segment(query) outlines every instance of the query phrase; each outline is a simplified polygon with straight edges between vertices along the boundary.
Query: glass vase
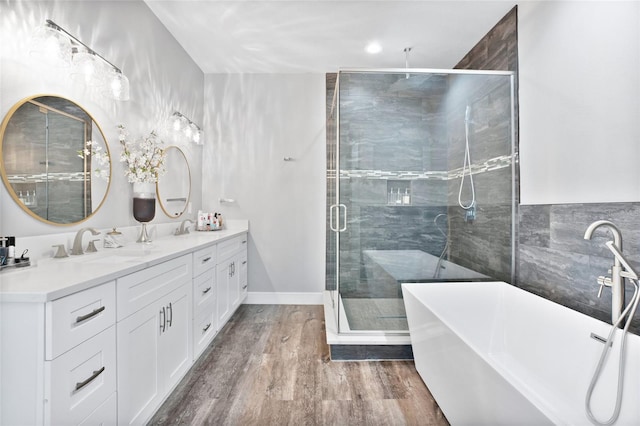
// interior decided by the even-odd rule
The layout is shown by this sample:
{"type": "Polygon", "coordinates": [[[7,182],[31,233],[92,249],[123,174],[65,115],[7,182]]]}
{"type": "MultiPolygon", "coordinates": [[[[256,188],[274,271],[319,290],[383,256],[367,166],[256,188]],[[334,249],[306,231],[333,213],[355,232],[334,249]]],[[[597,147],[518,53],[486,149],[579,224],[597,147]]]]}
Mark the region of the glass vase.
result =
{"type": "Polygon", "coordinates": [[[152,242],[147,231],[147,223],[151,221],[155,216],[156,192],[156,184],[147,182],[137,182],[133,184],[133,216],[142,226],[141,233],[137,241],[141,243],[147,243],[152,242]]]}

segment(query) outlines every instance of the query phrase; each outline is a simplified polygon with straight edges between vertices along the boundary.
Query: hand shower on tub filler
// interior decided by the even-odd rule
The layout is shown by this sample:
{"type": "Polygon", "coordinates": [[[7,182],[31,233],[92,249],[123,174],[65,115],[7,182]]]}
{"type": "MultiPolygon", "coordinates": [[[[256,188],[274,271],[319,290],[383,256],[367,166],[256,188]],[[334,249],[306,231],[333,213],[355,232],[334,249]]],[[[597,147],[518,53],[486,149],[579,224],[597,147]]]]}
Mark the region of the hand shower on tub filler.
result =
{"type": "Polygon", "coordinates": [[[591,239],[595,230],[601,227],[609,230],[613,236],[613,241],[608,241],[604,244],[612,253],[614,257],[614,263],[610,271],[611,277],[601,276],[596,280],[600,286],[597,296],[600,297],[604,287],[612,287],[612,326],[606,340],[592,332],[590,336],[603,343],[602,351],[594,373],[586,393],[585,402],[585,411],[590,421],[596,425],[613,425],[619,417],[622,401],[622,392],[624,385],[625,362],[624,364],[626,335],[632,319],[637,309],[640,296],[638,281],[639,277],[622,252],[622,236],[620,230],[611,222],[607,220],[598,220],[589,225],[584,234],[584,239],[591,239]],[[592,396],[607,360],[607,355],[612,346],[617,330],[623,323],[619,355],[617,393],[615,406],[612,415],[606,420],[601,420],[597,418],[592,409],[592,396]],[[634,292],[629,304],[625,306],[624,299],[625,278],[634,286],[634,292]]]}
{"type": "Polygon", "coordinates": [[[476,217],[476,195],[471,167],[471,163],[469,141],[469,127],[472,122],[471,119],[471,107],[467,104],[465,111],[465,117],[464,121],[465,129],[465,146],[463,164],[461,172],[461,179],[458,197],[458,203],[461,208],[465,210],[464,217],[465,222],[473,222],[476,217]],[[471,199],[466,202],[462,200],[462,194],[467,172],[468,170],[469,184],[469,188],[471,199]]]}

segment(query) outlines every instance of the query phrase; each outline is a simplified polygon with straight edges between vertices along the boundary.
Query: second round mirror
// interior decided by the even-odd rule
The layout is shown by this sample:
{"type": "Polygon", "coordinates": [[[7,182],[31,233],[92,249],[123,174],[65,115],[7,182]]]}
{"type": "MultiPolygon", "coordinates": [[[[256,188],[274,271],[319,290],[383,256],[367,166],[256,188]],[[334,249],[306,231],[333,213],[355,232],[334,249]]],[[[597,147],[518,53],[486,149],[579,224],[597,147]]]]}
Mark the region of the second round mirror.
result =
{"type": "Polygon", "coordinates": [[[168,216],[174,218],[180,217],[187,209],[190,197],[191,181],[190,168],[186,156],[182,150],[176,146],[170,146],[165,149],[166,154],[165,165],[167,172],[158,179],[157,186],[157,194],[159,203],[164,213],[168,216]]]}

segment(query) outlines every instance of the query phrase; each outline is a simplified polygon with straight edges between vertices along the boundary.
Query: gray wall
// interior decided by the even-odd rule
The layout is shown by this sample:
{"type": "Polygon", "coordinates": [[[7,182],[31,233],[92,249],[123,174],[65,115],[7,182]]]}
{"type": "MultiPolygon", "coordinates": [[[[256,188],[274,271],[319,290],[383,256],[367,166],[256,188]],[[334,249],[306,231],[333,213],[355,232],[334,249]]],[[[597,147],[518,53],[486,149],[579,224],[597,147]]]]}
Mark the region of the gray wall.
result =
{"type": "MultiPolygon", "coordinates": [[[[437,257],[443,252],[446,240],[433,221],[440,214],[448,214],[452,259],[458,263],[499,279],[511,281],[511,213],[512,209],[511,134],[511,76],[464,74],[415,74],[406,79],[405,74],[346,73],[340,74],[340,203],[347,205],[348,217],[346,230],[340,233],[340,289],[343,297],[397,297],[398,291],[375,289],[367,283],[362,252],[366,250],[421,250],[437,257]],[[501,167],[474,170],[479,216],[474,223],[463,223],[464,210],[457,208],[460,177],[465,151],[465,110],[468,104],[472,109],[472,122],[470,126],[473,165],[496,164],[496,158],[508,157],[501,167]],[[408,187],[412,205],[388,205],[390,187],[403,193],[408,187]]],[[[447,230],[447,220],[445,216],[437,225],[447,230]]],[[[424,280],[433,279],[433,272],[425,271],[424,280]]],[[[330,162],[328,168],[332,170],[336,166],[330,162]]]]}
{"type": "Polygon", "coordinates": [[[205,130],[212,138],[204,150],[203,189],[204,208],[210,211],[218,211],[228,218],[246,218],[250,219],[249,258],[249,299],[258,303],[322,303],[323,280],[324,276],[325,171],[324,74],[207,74],[205,78],[205,130]],[[219,203],[220,198],[234,199],[234,203],[219,203]],[[284,157],[291,157],[294,161],[284,161],[284,157]]]}
{"type": "MultiPolygon", "coordinates": [[[[54,94],[71,99],[90,113],[104,132],[112,157],[112,182],[106,201],[100,211],[81,225],[74,225],[63,228],[39,222],[21,210],[9,195],[3,184],[0,189],[0,235],[15,235],[19,241],[22,236],[44,235],[76,230],[84,226],[106,228],[137,225],[132,214],[132,188],[125,178],[123,165],[118,160],[121,152],[116,125],[121,123],[126,125],[132,137],[140,137],[160,128],[174,111],[178,110],[199,124],[203,123],[204,74],[142,1],[53,1],[5,1],[0,4],[0,38],[2,45],[0,52],[0,115],[4,116],[14,104],[26,97],[38,94],[54,94]],[[123,102],[113,101],[73,80],[68,69],[53,66],[32,55],[29,43],[32,32],[47,19],[51,19],[91,47],[121,69],[130,78],[131,100],[123,102]]],[[[192,187],[191,195],[194,211],[201,206],[202,148],[191,144],[180,145],[185,152],[191,167],[192,187]]],[[[159,209],[152,224],[171,222],[159,209]]],[[[205,134],[205,142],[211,142],[210,135],[205,134]]]]}

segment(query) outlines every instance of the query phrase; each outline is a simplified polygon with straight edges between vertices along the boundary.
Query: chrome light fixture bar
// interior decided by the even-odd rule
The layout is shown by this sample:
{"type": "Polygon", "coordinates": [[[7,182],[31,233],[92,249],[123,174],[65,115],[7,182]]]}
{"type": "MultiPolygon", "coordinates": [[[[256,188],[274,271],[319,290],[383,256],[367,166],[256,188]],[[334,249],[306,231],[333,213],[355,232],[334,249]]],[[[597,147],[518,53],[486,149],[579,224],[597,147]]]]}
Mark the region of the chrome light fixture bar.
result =
{"type": "Polygon", "coordinates": [[[181,113],[175,110],[171,117],[171,130],[173,131],[177,138],[185,138],[189,141],[197,145],[203,145],[203,131],[197,124],[181,113]]]}
{"type": "Polygon", "coordinates": [[[80,77],[88,85],[100,87],[104,95],[116,100],[129,100],[129,82],[127,77],[123,74],[122,70],[60,26],[48,18],[43,26],[38,29],[38,33],[35,38],[41,44],[38,48],[49,50],[53,48],[56,52],[47,52],[49,56],[53,56],[73,65],[72,76],[80,77]]]}

